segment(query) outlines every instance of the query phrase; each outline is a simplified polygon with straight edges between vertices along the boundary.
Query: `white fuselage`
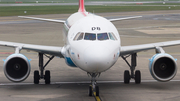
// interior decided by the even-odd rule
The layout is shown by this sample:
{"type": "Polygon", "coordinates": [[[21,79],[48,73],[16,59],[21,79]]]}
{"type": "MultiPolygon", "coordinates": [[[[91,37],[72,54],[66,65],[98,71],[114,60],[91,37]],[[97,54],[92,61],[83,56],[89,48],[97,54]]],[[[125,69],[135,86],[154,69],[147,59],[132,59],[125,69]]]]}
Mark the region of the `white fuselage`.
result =
{"type": "Polygon", "coordinates": [[[63,54],[67,61],[70,60],[74,63],[74,65],[78,67],[87,72],[94,73],[99,73],[107,70],[114,65],[118,58],[120,53],[120,39],[119,34],[115,26],[108,20],[102,17],[86,12],[79,12],[72,14],[67,20],[64,26],[65,26],[65,33],[66,45],[64,48],[65,50],[63,54]]]}

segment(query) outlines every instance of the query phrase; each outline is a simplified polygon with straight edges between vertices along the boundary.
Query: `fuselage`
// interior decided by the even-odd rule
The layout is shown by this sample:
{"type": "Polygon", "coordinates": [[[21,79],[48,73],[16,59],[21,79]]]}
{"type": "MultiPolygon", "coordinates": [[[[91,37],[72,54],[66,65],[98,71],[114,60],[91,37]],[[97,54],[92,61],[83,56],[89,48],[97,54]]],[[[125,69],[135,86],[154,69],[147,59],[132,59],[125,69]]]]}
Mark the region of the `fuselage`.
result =
{"type": "Polygon", "coordinates": [[[67,19],[67,20],[64,26],[64,35],[66,40],[65,41],[66,44],[64,48],[64,52],[63,54],[66,60],[66,63],[71,66],[78,67],[83,70],[87,72],[94,73],[99,73],[107,70],[114,65],[118,58],[120,53],[120,39],[119,34],[115,26],[108,20],[102,17],[86,12],[78,12],[73,14],[67,19]]]}

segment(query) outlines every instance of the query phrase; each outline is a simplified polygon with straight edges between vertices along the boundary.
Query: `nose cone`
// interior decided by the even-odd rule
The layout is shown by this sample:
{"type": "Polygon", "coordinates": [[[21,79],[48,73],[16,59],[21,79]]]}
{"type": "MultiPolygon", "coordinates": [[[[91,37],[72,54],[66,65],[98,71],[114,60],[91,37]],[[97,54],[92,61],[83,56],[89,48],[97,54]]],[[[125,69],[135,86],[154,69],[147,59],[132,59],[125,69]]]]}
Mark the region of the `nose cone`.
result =
{"type": "Polygon", "coordinates": [[[109,49],[102,47],[89,47],[85,50],[84,55],[85,63],[87,71],[92,72],[102,72],[110,68],[112,64],[112,60],[111,62],[112,59],[111,59],[113,56],[109,49]]]}

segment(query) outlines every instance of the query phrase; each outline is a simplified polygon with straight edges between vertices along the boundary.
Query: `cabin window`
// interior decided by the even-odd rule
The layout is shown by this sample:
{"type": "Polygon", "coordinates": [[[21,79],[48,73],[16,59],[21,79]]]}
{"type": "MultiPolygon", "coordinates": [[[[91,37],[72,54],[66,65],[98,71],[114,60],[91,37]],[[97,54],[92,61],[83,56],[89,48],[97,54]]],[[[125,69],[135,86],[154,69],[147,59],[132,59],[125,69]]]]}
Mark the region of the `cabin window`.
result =
{"type": "Polygon", "coordinates": [[[107,33],[99,33],[101,34],[97,34],[97,39],[101,41],[102,40],[108,40],[109,38],[107,33]]]}
{"type": "Polygon", "coordinates": [[[96,40],[96,34],[94,33],[85,33],[84,41],[85,40],[93,40],[91,41],[96,40]]]}

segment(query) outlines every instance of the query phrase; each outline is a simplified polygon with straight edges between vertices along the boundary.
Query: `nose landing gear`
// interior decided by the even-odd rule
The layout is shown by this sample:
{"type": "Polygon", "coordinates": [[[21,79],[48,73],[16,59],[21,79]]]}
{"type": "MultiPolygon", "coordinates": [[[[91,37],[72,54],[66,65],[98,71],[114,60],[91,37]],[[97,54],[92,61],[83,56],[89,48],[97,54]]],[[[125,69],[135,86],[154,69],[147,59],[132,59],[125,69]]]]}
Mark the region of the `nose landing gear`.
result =
{"type": "Polygon", "coordinates": [[[95,97],[99,97],[99,86],[97,86],[97,83],[95,78],[99,75],[101,74],[99,73],[88,73],[91,77],[91,86],[90,84],[89,89],[88,93],[90,93],[87,95],[91,96],[94,95],[95,97]]]}

